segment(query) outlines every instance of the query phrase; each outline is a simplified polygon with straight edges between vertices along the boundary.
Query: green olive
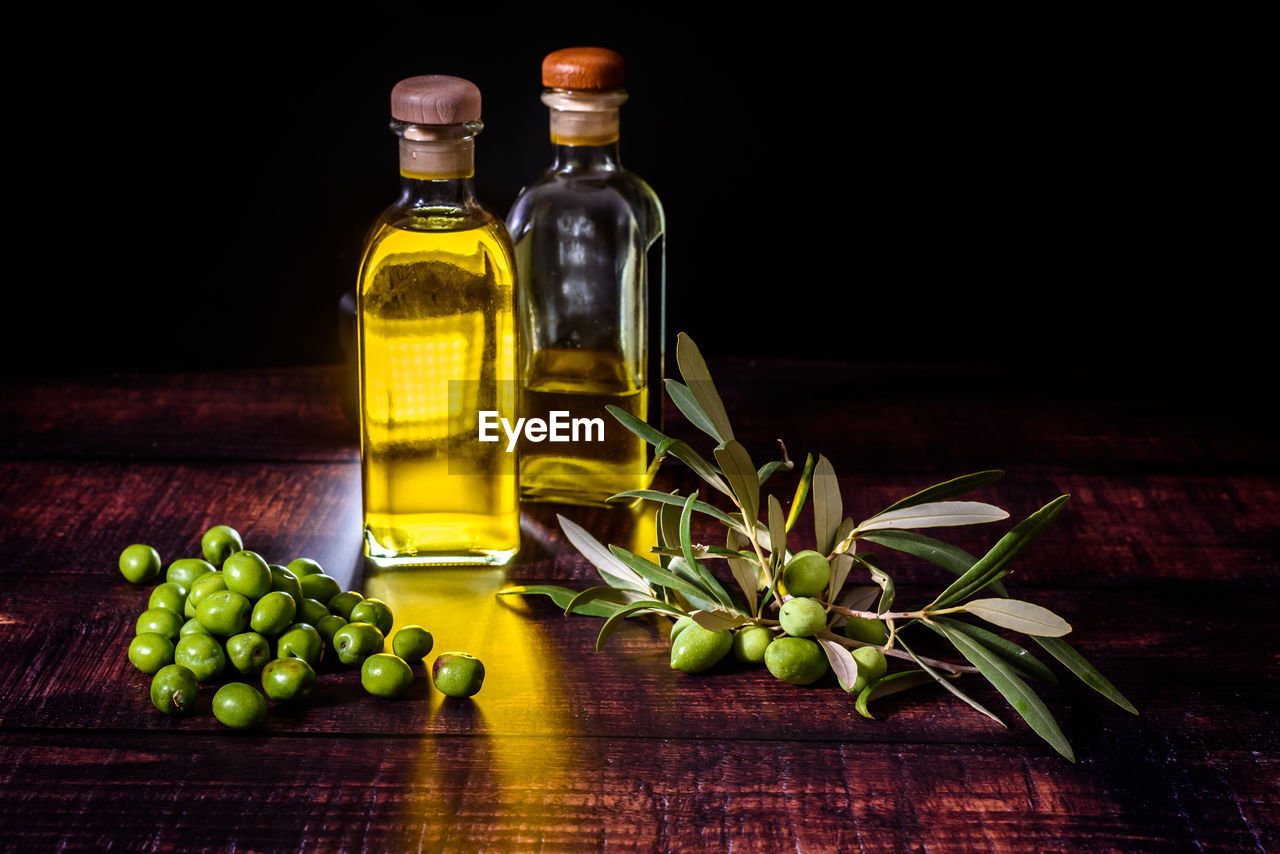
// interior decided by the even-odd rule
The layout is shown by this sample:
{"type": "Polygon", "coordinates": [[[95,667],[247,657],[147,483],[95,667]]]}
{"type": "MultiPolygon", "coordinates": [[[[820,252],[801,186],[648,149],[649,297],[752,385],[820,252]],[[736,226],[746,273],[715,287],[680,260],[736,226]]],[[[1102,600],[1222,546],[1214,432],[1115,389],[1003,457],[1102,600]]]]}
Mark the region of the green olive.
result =
{"type": "Polygon", "coordinates": [[[442,653],[433,663],[432,678],[437,689],[447,696],[458,698],[471,697],[481,689],[485,675],[484,664],[476,657],[464,652],[442,653]]]}
{"type": "Polygon", "coordinates": [[[156,674],[161,668],[174,663],[174,644],[168,637],[156,633],[148,632],[136,635],[128,647],[128,660],[140,671],[147,674],[156,674]]]}
{"type": "Polygon", "coordinates": [[[826,589],[830,574],[830,568],[824,556],[813,550],[805,550],[795,554],[782,570],[782,582],[787,593],[796,597],[816,597],[826,589]]]}
{"type": "Polygon", "coordinates": [[[222,674],[225,668],[227,659],[222,646],[211,634],[191,633],[181,638],[175,648],[174,659],[175,663],[186,667],[192,671],[198,682],[209,683],[222,674]]]}
{"type": "Polygon", "coordinates": [[[149,598],[148,608],[165,608],[177,614],[183,614],[187,595],[178,585],[165,581],[154,588],[149,598]]]}
{"type": "Polygon", "coordinates": [[[404,626],[396,632],[392,640],[392,649],[394,654],[410,664],[421,662],[433,647],[433,638],[430,632],[417,625],[404,626]]]}
{"type": "Polygon", "coordinates": [[[765,663],[770,673],[780,680],[797,685],[807,685],[816,681],[826,673],[829,665],[825,654],[817,642],[807,638],[795,637],[778,637],[765,650],[765,663]]]}
{"type": "Polygon", "coordinates": [[[331,614],[337,615],[350,622],[351,609],[365,598],[357,591],[345,591],[331,598],[325,605],[331,614]]]}
{"type": "Polygon", "coordinates": [[[332,646],[342,664],[350,666],[360,665],[370,655],[383,652],[385,636],[376,626],[366,622],[353,622],[336,630],[332,640],[332,646]]]}
{"type": "Polygon", "coordinates": [[[266,635],[278,635],[294,622],[296,614],[296,606],[292,596],[282,591],[272,591],[263,596],[254,606],[251,614],[250,625],[254,631],[266,635]]]}
{"type": "Polygon", "coordinates": [[[248,627],[253,604],[241,593],[230,590],[223,590],[208,595],[200,603],[196,610],[197,619],[214,635],[227,637],[244,632],[248,627]]]}
{"type": "Polygon", "coordinates": [[[783,631],[794,637],[809,637],[826,627],[827,615],[824,605],[816,599],[804,597],[797,597],[789,600],[782,605],[779,614],[779,618],[783,631]]]}
{"type": "Polygon", "coordinates": [[[242,675],[256,675],[272,657],[270,642],[261,634],[255,631],[248,631],[233,636],[226,641],[227,656],[234,668],[242,675]]]}
{"type": "Polygon", "coordinates": [[[669,640],[673,645],[680,633],[689,627],[696,624],[692,617],[686,615],[678,618],[672,626],[669,636],[669,640]]]}
{"type": "Polygon", "coordinates": [[[243,549],[243,543],[239,533],[233,528],[223,525],[217,525],[207,530],[204,534],[201,541],[201,548],[204,558],[215,566],[221,566],[230,555],[243,549]]]}
{"type": "Polygon", "coordinates": [[[207,634],[211,634],[207,628],[196,618],[192,617],[187,620],[182,626],[180,630],[180,637],[184,637],[190,634],[196,633],[207,634]]]}
{"type": "Polygon", "coordinates": [[[266,700],[256,689],[244,683],[230,682],[218,689],[213,699],[213,711],[216,718],[226,726],[236,729],[251,729],[259,727],[265,722],[267,711],[266,700]]]}
{"type": "Polygon", "coordinates": [[[308,558],[296,558],[287,565],[287,569],[300,579],[307,575],[318,574],[323,574],[324,570],[318,562],[308,558]]]}
{"type": "Polygon", "coordinates": [[[188,714],[193,711],[198,697],[198,682],[193,672],[187,667],[177,664],[171,664],[161,668],[154,676],[150,688],[151,701],[161,712],[171,715],[188,714]]]}
{"type": "Polygon", "coordinates": [[[341,592],[341,588],[337,580],[330,576],[321,573],[302,576],[299,579],[304,597],[314,599],[322,603],[326,603],[341,592]]]}
{"type": "Polygon", "coordinates": [[[704,671],[715,665],[729,653],[733,643],[732,633],[728,631],[712,631],[695,624],[684,629],[677,637],[671,648],[670,667],[675,670],[687,673],[696,673],[704,671]]]}
{"type": "Polygon", "coordinates": [[[314,668],[319,664],[323,651],[323,638],[313,626],[303,623],[295,623],[278,639],[276,658],[301,658],[314,668]]]}
{"type": "Polygon", "coordinates": [[[221,572],[215,571],[201,575],[194,580],[187,595],[187,605],[194,610],[208,595],[227,589],[225,575],[221,572]]]}
{"type": "Polygon", "coordinates": [[[143,544],[134,544],[125,548],[120,555],[118,561],[118,568],[125,579],[134,584],[141,584],[148,583],[158,578],[161,572],[162,564],[159,554],[153,547],[143,544]]]}
{"type": "Polygon", "coordinates": [[[324,604],[315,599],[304,597],[296,615],[297,621],[316,626],[326,615],[327,617],[330,613],[324,604]]]}
{"type": "Polygon", "coordinates": [[[310,696],[317,682],[317,676],[311,665],[299,658],[284,658],[271,660],[262,670],[261,679],[264,691],[269,699],[284,702],[292,702],[304,700],[310,696]]]}
{"type": "Polygon", "coordinates": [[[374,598],[366,598],[353,606],[347,619],[351,622],[368,622],[376,626],[384,636],[390,634],[394,620],[392,612],[388,605],[381,600],[374,598]]]}
{"type": "Polygon", "coordinates": [[[880,620],[857,617],[849,617],[843,628],[844,635],[851,639],[873,644],[882,645],[886,643],[888,635],[886,623],[880,620]]]}
{"type": "Polygon", "coordinates": [[[222,567],[222,572],[225,577],[227,589],[240,593],[252,601],[255,601],[271,591],[272,577],[269,566],[263,558],[255,552],[243,550],[236,552],[226,559],[222,567]]]}
{"type": "Polygon", "coordinates": [[[140,615],[135,624],[135,634],[154,633],[176,640],[180,636],[180,632],[183,621],[180,616],[166,608],[149,608],[140,615]]]}
{"type": "Polygon", "coordinates": [[[177,585],[185,594],[189,592],[195,579],[204,574],[215,571],[214,566],[201,559],[179,559],[170,564],[166,572],[166,581],[177,585]]]}
{"type": "Polygon", "coordinates": [[[732,657],[739,662],[750,664],[760,664],[764,662],[765,651],[774,638],[773,633],[767,628],[763,626],[749,626],[739,630],[734,634],[732,648],[732,657]]]}
{"type": "Polygon", "coordinates": [[[373,695],[388,698],[402,698],[408,691],[413,681],[413,674],[409,665],[403,660],[395,655],[384,653],[377,653],[367,657],[361,667],[361,682],[366,691],[373,695]]]}
{"type": "Polygon", "coordinates": [[[314,625],[317,630],[328,647],[332,649],[334,637],[337,631],[348,624],[348,621],[337,615],[330,614],[323,617],[317,622],[314,625]]]}
{"type": "Polygon", "coordinates": [[[294,600],[296,607],[300,607],[304,598],[298,577],[285,567],[273,564],[269,566],[272,577],[272,590],[288,593],[294,600]]]}
{"type": "Polygon", "coordinates": [[[887,660],[883,653],[875,647],[860,647],[851,650],[852,657],[857,661],[858,669],[857,677],[854,685],[849,688],[849,692],[853,694],[859,693],[868,685],[879,681],[885,674],[887,670],[887,660]]]}

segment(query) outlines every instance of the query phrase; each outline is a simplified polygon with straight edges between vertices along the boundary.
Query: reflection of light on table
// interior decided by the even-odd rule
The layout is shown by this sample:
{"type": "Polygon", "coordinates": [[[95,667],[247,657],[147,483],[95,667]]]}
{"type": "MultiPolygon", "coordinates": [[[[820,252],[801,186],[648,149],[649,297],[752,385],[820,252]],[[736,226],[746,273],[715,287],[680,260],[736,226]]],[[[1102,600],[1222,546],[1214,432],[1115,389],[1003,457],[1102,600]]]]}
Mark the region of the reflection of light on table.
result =
{"type": "MultiPolygon", "coordinates": [[[[495,592],[508,584],[503,569],[437,568],[375,572],[365,578],[364,594],[387,601],[395,616],[395,627],[417,624],[431,632],[435,643],[425,662],[427,670],[441,652],[466,651],[481,659],[487,672],[481,692],[470,700],[447,699],[432,687],[430,694],[430,731],[435,737],[424,742],[417,764],[417,778],[448,792],[464,793],[468,810],[480,802],[496,801],[499,813],[509,816],[528,810],[527,791],[568,774],[573,758],[568,740],[554,736],[572,730],[572,722],[561,718],[561,704],[546,700],[560,692],[560,653],[525,613],[528,607],[520,597],[497,598],[495,592]]],[[[455,826],[440,828],[436,842],[451,842],[466,850],[467,810],[458,809],[455,826]]],[[[420,824],[422,816],[414,816],[406,825],[420,824]]],[[[543,816],[530,814],[531,825],[543,816]]]]}

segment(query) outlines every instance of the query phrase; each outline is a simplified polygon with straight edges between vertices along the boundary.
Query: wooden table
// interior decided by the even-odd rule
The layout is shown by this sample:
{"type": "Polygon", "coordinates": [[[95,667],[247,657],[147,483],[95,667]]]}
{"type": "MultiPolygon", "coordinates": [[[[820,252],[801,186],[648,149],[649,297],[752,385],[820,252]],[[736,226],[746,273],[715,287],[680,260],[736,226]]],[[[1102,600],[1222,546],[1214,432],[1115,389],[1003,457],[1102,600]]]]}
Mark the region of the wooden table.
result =
{"type": "MultiPolygon", "coordinates": [[[[634,511],[527,506],[522,555],[507,572],[446,570],[371,575],[361,566],[358,446],[340,405],[343,372],[331,368],[9,382],[3,389],[0,526],[0,848],[7,850],[582,851],[1280,851],[1280,682],[1275,631],[1280,562],[1280,453],[1267,407],[1236,396],[1212,400],[1071,381],[1052,372],[719,361],[712,364],[745,444],[763,460],[783,437],[794,457],[821,450],[835,463],[850,514],[869,514],[918,488],[971,470],[1006,468],[1007,477],[979,495],[1021,518],[1062,492],[1074,495],[1057,525],[1017,561],[1009,592],[1048,605],[1076,626],[1071,639],[1142,711],[1134,718],[1069,678],[1043,693],[1080,758],[1071,765],[1040,740],[985,683],[966,676],[969,691],[1009,723],[1002,729],[932,686],[880,701],[877,721],[861,719],[838,689],[786,686],[761,671],[716,670],[698,678],[669,670],[665,626],[641,620],[624,626],[601,654],[592,651],[599,620],[563,616],[546,600],[512,601],[492,595],[506,583],[548,582],[587,587],[596,575],[559,533],[554,514],[562,511],[606,542],[629,543],[634,511]],[[233,524],[270,561],[313,556],[342,581],[391,601],[400,623],[420,622],[434,631],[438,650],[467,649],[487,662],[488,681],[473,702],[445,700],[421,678],[407,701],[365,696],[353,671],[323,670],[313,704],[297,710],[272,707],[265,730],[248,735],[225,729],[208,713],[169,719],[149,705],[146,678],[124,656],[149,590],[123,582],[114,564],[125,544],[151,542],[167,561],[197,554],[200,534],[213,523],[233,524]]],[[[929,564],[888,553],[901,601],[922,600],[947,580],[929,564]]],[[[980,551],[1000,530],[954,529],[956,543],[980,551]]],[[[695,480],[673,463],[659,475],[662,488],[688,490],[695,480]]],[[[672,432],[694,437],[672,412],[672,432]]],[[[797,531],[813,536],[807,511],[797,531]]]]}

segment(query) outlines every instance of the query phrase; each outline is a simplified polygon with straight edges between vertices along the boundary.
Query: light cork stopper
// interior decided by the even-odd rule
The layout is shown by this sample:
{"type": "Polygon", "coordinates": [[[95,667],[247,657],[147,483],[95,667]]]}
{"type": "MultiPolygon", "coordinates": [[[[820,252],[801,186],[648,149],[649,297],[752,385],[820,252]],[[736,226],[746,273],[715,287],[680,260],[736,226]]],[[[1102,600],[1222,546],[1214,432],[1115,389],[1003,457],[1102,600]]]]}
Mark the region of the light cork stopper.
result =
{"type": "Polygon", "coordinates": [[[481,93],[473,83],[461,78],[444,75],[423,75],[405,79],[396,84],[391,93],[391,110],[393,118],[400,121],[423,125],[447,125],[462,124],[479,120],[481,113],[481,93]]]}
{"type": "Polygon", "coordinates": [[[545,57],[542,64],[542,82],[545,87],[578,91],[597,91],[621,88],[624,84],[625,68],[623,57],[615,51],[598,47],[574,47],[554,51],[545,57]]]}

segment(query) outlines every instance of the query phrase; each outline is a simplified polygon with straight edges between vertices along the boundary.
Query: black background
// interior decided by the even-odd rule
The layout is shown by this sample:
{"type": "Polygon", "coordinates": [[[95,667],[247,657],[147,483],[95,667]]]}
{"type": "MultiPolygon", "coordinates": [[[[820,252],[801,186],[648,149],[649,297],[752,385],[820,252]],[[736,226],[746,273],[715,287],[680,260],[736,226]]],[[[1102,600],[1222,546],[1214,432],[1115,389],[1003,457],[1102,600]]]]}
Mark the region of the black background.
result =
{"type": "Polygon", "coordinates": [[[12,219],[4,371],[19,375],[232,368],[338,362],[337,302],[354,281],[364,231],[397,193],[396,144],[387,128],[389,88],[401,77],[424,73],[463,75],[482,88],[486,129],[477,142],[477,188],[482,201],[501,216],[549,157],[538,67],[546,51],[579,43],[610,46],[627,57],[630,100],[623,110],[622,162],[653,185],[668,212],[668,329],[690,332],[708,354],[893,362],[997,363],[1116,378],[1123,384],[1185,384],[1189,390],[1246,382],[1270,357],[1269,277],[1250,263],[1267,228],[1253,206],[1265,199],[1251,155],[1272,100],[1251,95],[1263,61],[1249,44],[1257,22],[1089,13],[977,16],[914,10],[893,21],[841,14],[723,12],[700,18],[692,5],[532,9],[365,3],[339,14],[308,5],[274,5],[257,12],[151,5],[58,5],[10,33],[8,199],[12,219]]]}

